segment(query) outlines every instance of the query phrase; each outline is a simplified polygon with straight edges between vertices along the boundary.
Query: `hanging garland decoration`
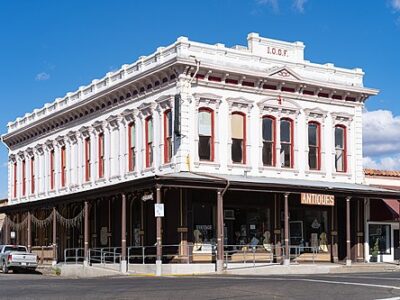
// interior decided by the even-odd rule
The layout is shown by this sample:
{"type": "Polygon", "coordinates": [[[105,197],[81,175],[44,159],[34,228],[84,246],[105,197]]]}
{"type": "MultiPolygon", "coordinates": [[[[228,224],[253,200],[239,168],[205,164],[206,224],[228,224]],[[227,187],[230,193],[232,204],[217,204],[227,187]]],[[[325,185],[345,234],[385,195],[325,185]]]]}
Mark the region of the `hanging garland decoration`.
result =
{"type": "Polygon", "coordinates": [[[8,223],[10,227],[11,228],[17,231],[19,231],[27,226],[28,220],[27,215],[22,221],[18,223],[11,220],[11,218],[8,219],[8,223]]]}
{"type": "Polygon", "coordinates": [[[53,213],[49,213],[51,214],[45,219],[41,220],[37,218],[32,214],[32,216],[31,216],[33,224],[37,227],[42,228],[47,227],[51,222],[53,218],[53,213]]]}
{"type": "Polygon", "coordinates": [[[84,216],[84,212],[83,208],[79,214],[73,218],[68,219],[63,217],[57,210],[56,213],[57,219],[60,223],[60,224],[68,229],[74,227],[78,227],[82,224],[83,214],[84,216]]]}

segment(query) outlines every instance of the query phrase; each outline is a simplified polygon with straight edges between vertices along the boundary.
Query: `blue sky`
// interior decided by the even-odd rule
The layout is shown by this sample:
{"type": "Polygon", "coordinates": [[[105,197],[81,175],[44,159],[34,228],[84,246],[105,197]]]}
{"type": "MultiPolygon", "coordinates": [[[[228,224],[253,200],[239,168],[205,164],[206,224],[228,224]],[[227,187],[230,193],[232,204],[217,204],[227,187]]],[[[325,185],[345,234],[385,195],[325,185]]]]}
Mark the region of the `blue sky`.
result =
{"type": "MultiPolygon", "coordinates": [[[[333,1],[307,0],[272,0],[132,1],[77,1],[73,0],[65,1],[1,1],[0,8],[0,78],[1,88],[0,133],[6,132],[7,122],[64,95],[122,65],[136,60],[139,56],[151,53],[158,47],[170,44],[180,36],[186,36],[193,40],[210,43],[223,43],[227,45],[246,44],[246,37],[249,32],[258,32],[262,36],[290,41],[303,41],[306,46],[305,53],[306,59],[321,63],[330,62],[342,67],[361,67],[366,73],[365,86],[381,89],[380,94],[368,100],[366,118],[368,125],[365,131],[366,166],[400,170],[400,107],[397,103],[400,99],[398,92],[400,61],[400,0],[360,1],[337,0],[333,1]],[[374,136],[379,129],[381,139],[374,136]]],[[[6,195],[7,177],[7,155],[5,147],[0,147],[0,196],[6,195]]]]}

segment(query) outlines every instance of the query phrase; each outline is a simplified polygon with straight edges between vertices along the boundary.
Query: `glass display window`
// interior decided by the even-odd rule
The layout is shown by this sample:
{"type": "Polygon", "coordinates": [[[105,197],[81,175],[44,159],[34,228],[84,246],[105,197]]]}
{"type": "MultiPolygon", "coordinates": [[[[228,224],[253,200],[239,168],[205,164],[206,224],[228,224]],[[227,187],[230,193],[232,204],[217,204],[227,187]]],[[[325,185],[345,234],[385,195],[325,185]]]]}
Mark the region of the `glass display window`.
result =
{"type": "Polygon", "coordinates": [[[376,251],[380,254],[391,254],[391,225],[387,224],[369,224],[368,229],[369,227],[369,254],[371,255],[376,251]]]}

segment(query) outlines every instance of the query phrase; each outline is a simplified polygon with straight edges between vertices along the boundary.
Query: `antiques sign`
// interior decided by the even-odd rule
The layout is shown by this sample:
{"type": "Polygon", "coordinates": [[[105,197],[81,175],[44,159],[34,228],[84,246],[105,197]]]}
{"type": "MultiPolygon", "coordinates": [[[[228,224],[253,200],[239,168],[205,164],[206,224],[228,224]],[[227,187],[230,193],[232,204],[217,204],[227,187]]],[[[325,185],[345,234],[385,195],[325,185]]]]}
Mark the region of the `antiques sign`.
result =
{"type": "Polygon", "coordinates": [[[307,193],[301,193],[301,204],[310,205],[330,206],[334,206],[335,204],[335,200],[334,195],[317,194],[307,193]]]}

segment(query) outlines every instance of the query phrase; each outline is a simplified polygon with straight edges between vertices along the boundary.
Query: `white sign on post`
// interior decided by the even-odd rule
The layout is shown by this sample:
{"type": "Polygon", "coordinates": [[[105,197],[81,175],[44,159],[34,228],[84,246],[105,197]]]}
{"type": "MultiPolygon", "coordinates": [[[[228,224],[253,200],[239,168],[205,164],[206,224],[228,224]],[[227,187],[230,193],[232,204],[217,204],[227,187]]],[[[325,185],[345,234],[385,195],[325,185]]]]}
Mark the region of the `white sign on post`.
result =
{"type": "Polygon", "coordinates": [[[15,239],[16,237],[16,232],[15,231],[11,231],[10,233],[10,237],[11,239],[15,239]]]}
{"type": "Polygon", "coordinates": [[[156,203],[155,206],[155,217],[164,217],[164,204],[162,203],[156,203]]]}

